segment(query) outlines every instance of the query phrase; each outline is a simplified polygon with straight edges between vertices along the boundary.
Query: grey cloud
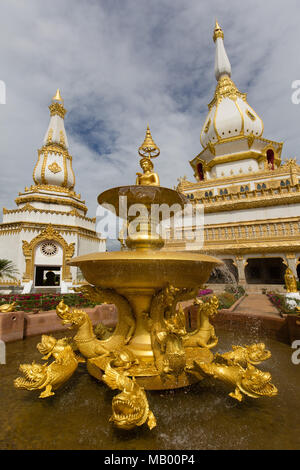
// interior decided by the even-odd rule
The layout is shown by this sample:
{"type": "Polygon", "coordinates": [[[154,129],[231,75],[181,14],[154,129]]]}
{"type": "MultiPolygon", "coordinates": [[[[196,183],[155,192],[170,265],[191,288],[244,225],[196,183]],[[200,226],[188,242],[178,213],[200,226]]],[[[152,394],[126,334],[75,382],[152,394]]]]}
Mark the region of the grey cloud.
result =
{"type": "Polygon", "coordinates": [[[67,110],[66,125],[77,183],[76,189],[88,203],[90,216],[95,214],[97,194],[111,186],[134,183],[138,164],[137,148],[142,143],[148,121],[154,139],[161,149],[161,155],[155,163],[163,185],[173,187],[178,177],[185,174],[193,180],[192,172],[188,162],[201,150],[199,135],[216,84],[214,76],[214,45],[212,39],[214,21],[217,17],[224,30],[226,49],[232,65],[232,78],[241,91],[248,92],[249,102],[264,120],[266,138],[285,141],[283,156],[293,156],[298,154],[300,107],[291,103],[291,82],[300,78],[300,56],[298,50],[298,23],[300,4],[296,1],[249,2],[223,1],[144,0],[94,1],[71,0],[44,2],[37,0],[3,0],[0,5],[1,19],[0,78],[7,83],[7,105],[0,105],[1,172],[0,181],[2,206],[13,207],[17,192],[32,183],[32,172],[49,119],[47,107],[56,88],[60,86],[67,110]],[[93,122],[92,137],[84,133],[85,125],[93,122]]]}

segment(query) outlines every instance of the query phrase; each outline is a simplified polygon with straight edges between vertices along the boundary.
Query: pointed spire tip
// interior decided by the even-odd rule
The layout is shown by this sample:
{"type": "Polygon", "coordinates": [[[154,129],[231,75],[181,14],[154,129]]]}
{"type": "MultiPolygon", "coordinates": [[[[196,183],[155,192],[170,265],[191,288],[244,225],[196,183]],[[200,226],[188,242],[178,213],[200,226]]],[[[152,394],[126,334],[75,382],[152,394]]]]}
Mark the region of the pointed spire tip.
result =
{"type": "Polygon", "coordinates": [[[213,37],[214,43],[218,37],[224,39],[224,33],[217,20],[217,18],[215,22],[215,27],[213,37]]]}
{"type": "Polygon", "coordinates": [[[58,87],[56,93],[52,98],[52,100],[61,101],[63,101],[60,93],[60,89],[58,87]]]}

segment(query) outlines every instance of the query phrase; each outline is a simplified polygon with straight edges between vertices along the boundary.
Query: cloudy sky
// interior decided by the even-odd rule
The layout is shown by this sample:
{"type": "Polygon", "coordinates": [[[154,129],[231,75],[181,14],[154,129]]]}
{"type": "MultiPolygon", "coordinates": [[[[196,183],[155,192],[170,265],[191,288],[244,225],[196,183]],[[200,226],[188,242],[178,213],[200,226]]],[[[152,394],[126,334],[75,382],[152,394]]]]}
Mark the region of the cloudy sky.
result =
{"type": "Polygon", "coordinates": [[[1,206],[14,209],[17,193],[33,183],[32,172],[49,120],[48,104],[59,86],[68,111],[65,121],[76,178],[76,189],[88,203],[90,217],[95,215],[97,194],[110,187],[135,182],[135,173],[139,170],[137,150],[144,138],[147,123],[149,123],[154,140],[161,147],[161,155],[155,163],[162,185],[172,187],[177,184],[177,177],[185,175],[193,181],[192,172],[188,163],[201,149],[199,135],[207,110],[207,103],[212,99],[216,83],[214,76],[214,45],[212,37],[216,17],[225,33],[225,45],[232,67],[232,78],[240,90],[248,93],[248,101],[265,122],[264,137],[284,142],[283,157],[300,157],[300,106],[291,103],[292,82],[300,78],[299,30],[300,2],[296,0],[241,1],[161,0],[53,0],[49,2],[40,0],[0,0],[0,79],[7,84],[7,105],[0,105],[0,147],[1,151],[0,200],[1,206]]]}

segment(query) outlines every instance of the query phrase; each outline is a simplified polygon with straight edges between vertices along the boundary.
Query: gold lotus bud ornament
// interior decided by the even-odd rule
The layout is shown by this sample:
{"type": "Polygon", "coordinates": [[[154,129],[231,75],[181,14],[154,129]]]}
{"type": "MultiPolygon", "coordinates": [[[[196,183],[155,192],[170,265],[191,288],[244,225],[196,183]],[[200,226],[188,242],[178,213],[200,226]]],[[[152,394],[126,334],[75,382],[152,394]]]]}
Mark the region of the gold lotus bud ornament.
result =
{"type": "Polygon", "coordinates": [[[53,101],[59,101],[63,102],[63,100],[61,96],[59,88],[58,88],[55,95],[52,98],[53,101]]]}
{"type": "Polygon", "coordinates": [[[220,38],[224,39],[224,33],[217,20],[216,20],[214,32],[213,38],[214,42],[215,42],[217,38],[220,38]]]}

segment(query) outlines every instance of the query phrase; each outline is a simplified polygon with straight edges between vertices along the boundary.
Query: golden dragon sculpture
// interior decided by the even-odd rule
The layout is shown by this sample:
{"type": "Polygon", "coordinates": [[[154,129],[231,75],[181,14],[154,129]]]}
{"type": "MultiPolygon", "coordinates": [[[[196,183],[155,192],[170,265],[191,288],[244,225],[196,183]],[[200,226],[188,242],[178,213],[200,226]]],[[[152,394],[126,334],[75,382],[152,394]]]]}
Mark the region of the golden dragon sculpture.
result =
{"type": "MultiPolygon", "coordinates": [[[[95,302],[107,302],[114,303],[122,314],[115,330],[111,335],[101,329],[100,335],[107,335],[106,339],[97,339],[88,314],[82,310],[72,309],[61,301],[57,307],[57,313],[63,323],[77,327],[78,331],[72,340],[65,338],[57,340],[51,336],[43,335],[41,342],[36,346],[46,362],[53,357],[52,363],[38,364],[21,364],[20,369],[25,376],[16,378],[14,383],[16,388],[31,390],[41,390],[40,399],[54,395],[53,391],[65,383],[75,371],[79,362],[85,362],[84,358],[75,356],[74,349],[78,349],[85,358],[105,357],[105,371],[101,378],[110,388],[122,391],[112,399],[112,421],[119,429],[131,429],[146,423],[150,429],[156,427],[156,420],[153,413],[150,409],[144,388],[140,386],[130,372],[132,366],[139,366],[139,361],[126,345],[130,341],[135,329],[135,319],[128,301],[111,289],[102,289],[88,286],[80,289],[86,291],[86,295],[95,302]]],[[[233,346],[232,351],[212,355],[210,362],[192,358],[193,363],[187,362],[185,348],[206,348],[207,352],[217,341],[213,326],[209,323],[209,319],[218,309],[218,300],[213,296],[206,304],[198,300],[198,318],[196,332],[188,335],[185,326],[185,317],[182,307],[177,303],[195,296],[195,289],[178,289],[168,284],[153,297],[149,313],[144,314],[150,333],[155,365],[162,378],[172,375],[178,378],[182,372],[190,373],[201,379],[206,376],[215,378],[234,387],[234,391],[228,394],[240,402],[244,395],[254,398],[275,396],[278,392],[276,387],[271,382],[271,374],[253,367],[272,356],[263,343],[259,343],[245,346],[233,346]]]]}
{"type": "Polygon", "coordinates": [[[238,364],[245,368],[249,364],[256,365],[267,359],[271,358],[271,353],[268,349],[267,351],[264,343],[255,343],[251,345],[239,346],[232,345],[232,351],[221,354],[217,353],[215,355],[215,360],[220,363],[224,363],[230,365],[234,365],[238,364]]]}
{"type": "Polygon", "coordinates": [[[88,314],[84,311],[79,309],[72,309],[61,301],[56,308],[56,313],[61,319],[63,324],[70,324],[78,328],[77,334],[73,338],[78,349],[84,357],[89,358],[96,357],[102,355],[109,355],[111,351],[121,350],[130,341],[135,329],[135,319],[130,305],[126,298],[117,293],[112,289],[102,289],[98,287],[88,286],[84,286],[74,290],[83,292],[86,297],[94,302],[115,304],[119,312],[121,311],[123,315],[119,315],[119,320],[113,333],[107,339],[99,340],[94,333],[92,324],[88,314]]]}
{"type": "Polygon", "coordinates": [[[43,335],[41,343],[37,344],[37,349],[44,355],[43,359],[46,360],[53,356],[54,361],[49,364],[38,364],[34,362],[31,364],[21,364],[19,369],[23,373],[25,377],[19,377],[15,379],[14,384],[16,388],[31,390],[40,390],[44,388],[45,390],[40,393],[39,398],[46,398],[54,395],[53,390],[57,389],[67,381],[73,374],[77,368],[79,362],[82,362],[82,359],[77,357],[68,342],[66,338],[64,338],[57,340],[51,336],[43,335]]]}
{"type": "Polygon", "coordinates": [[[112,399],[112,409],[113,413],[110,419],[117,428],[128,430],[133,428],[136,426],[140,426],[147,422],[147,424],[150,430],[156,426],[156,420],[154,414],[149,408],[147,397],[144,389],[137,384],[134,378],[129,378],[124,371],[117,371],[115,368],[111,367],[111,362],[109,362],[106,367],[102,380],[113,390],[118,389],[123,391],[112,399]]]}
{"type": "Polygon", "coordinates": [[[178,377],[184,370],[186,363],[186,355],[183,344],[183,337],[187,334],[185,326],[185,315],[181,306],[176,310],[177,305],[180,300],[184,300],[192,297],[196,290],[186,289],[179,289],[168,284],[153,297],[150,310],[150,333],[156,368],[161,376],[172,374],[178,377]]]}
{"type": "Polygon", "coordinates": [[[197,312],[197,323],[196,330],[192,332],[187,334],[183,339],[185,347],[193,347],[197,346],[204,347],[210,349],[216,346],[218,342],[218,339],[215,333],[215,329],[211,324],[209,320],[212,317],[218,312],[219,302],[217,296],[212,296],[208,301],[204,302],[198,298],[195,299],[195,304],[198,305],[197,312]]]}
{"type": "Polygon", "coordinates": [[[212,363],[208,364],[194,361],[194,367],[188,371],[203,376],[209,376],[231,385],[235,386],[234,392],[230,392],[229,395],[241,402],[244,394],[253,398],[270,397],[277,395],[278,391],[276,387],[271,382],[271,374],[258,369],[252,364],[257,364],[271,357],[270,351],[266,350],[264,343],[256,343],[248,346],[233,346],[233,350],[229,352],[221,354],[216,354],[212,363]]]}
{"type": "Polygon", "coordinates": [[[3,313],[9,313],[13,311],[15,311],[17,304],[15,301],[13,302],[8,304],[4,304],[0,305],[0,312],[3,313]]]}
{"type": "Polygon", "coordinates": [[[278,391],[276,387],[271,382],[271,374],[268,372],[264,372],[256,368],[252,364],[247,364],[247,368],[244,368],[238,364],[234,365],[219,364],[214,362],[207,364],[194,361],[194,370],[202,375],[210,376],[221,381],[234,386],[235,388],[234,392],[230,392],[229,395],[241,402],[243,398],[243,394],[253,398],[270,397],[277,395],[278,391]]]}

